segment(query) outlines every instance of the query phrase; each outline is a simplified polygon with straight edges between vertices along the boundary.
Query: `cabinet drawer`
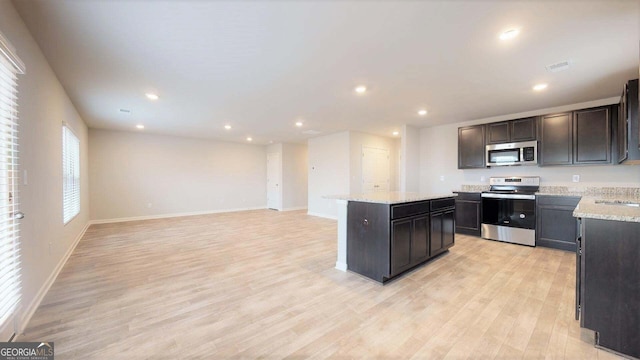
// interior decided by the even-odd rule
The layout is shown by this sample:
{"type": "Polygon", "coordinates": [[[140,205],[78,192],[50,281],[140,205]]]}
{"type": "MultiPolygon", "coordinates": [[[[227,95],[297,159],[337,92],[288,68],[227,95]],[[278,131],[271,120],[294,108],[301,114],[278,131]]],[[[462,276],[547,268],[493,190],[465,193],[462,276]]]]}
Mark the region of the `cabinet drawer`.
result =
{"type": "Polygon", "coordinates": [[[541,195],[537,196],[537,204],[539,205],[563,206],[567,206],[576,207],[580,200],[580,197],[568,196],[550,196],[541,195]]]}
{"type": "Polygon", "coordinates": [[[455,200],[452,196],[452,198],[448,198],[435,200],[431,200],[431,211],[436,211],[441,209],[450,208],[455,206],[455,200]]]}
{"type": "Polygon", "coordinates": [[[459,196],[455,197],[455,200],[480,201],[481,201],[481,193],[477,192],[458,192],[457,195],[459,196]]]}
{"type": "Polygon", "coordinates": [[[401,204],[391,206],[391,220],[420,214],[429,213],[429,205],[430,201],[426,200],[428,201],[423,201],[401,204]]]}

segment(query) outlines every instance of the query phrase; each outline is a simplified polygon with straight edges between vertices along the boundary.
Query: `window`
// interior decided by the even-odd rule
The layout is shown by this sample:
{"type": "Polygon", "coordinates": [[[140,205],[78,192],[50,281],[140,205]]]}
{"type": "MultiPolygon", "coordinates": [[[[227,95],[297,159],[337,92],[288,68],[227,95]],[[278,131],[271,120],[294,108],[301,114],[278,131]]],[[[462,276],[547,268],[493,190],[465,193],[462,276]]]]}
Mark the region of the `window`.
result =
{"type": "Polygon", "coordinates": [[[14,216],[18,211],[17,181],[18,147],[17,94],[17,73],[24,73],[24,64],[15,56],[12,48],[1,34],[0,36],[0,341],[8,341],[14,334],[14,319],[21,299],[19,223],[14,216]]]}
{"type": "Polygon", "coordinates": [[[80,212],[80,161],[79,140],[68,126],[63,125],[62,130],[63,160],[63,220],[65,225],[71,220],[80,212]]]}

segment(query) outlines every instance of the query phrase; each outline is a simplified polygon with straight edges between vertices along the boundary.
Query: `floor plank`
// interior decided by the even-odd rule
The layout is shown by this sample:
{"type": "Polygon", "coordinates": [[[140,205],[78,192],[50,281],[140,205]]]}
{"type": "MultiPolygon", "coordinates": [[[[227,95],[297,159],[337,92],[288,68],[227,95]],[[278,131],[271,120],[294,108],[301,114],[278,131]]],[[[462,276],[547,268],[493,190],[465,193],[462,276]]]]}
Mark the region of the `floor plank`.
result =
{"type": "Polygon", "coordinates": [[[573,319],[575,255],[569,252],[501,243],[459,234],[451,251],[383,286],[352,273],[335,270],[337,222],[306,215],[303,211],[283,212],[260,210],[100,225],[90,227],[18,341],[54,341],[57,359],[184,358],[389,358],[511,359],[516,358],[620,358],[593,347],[593,337],[573,319]]]}

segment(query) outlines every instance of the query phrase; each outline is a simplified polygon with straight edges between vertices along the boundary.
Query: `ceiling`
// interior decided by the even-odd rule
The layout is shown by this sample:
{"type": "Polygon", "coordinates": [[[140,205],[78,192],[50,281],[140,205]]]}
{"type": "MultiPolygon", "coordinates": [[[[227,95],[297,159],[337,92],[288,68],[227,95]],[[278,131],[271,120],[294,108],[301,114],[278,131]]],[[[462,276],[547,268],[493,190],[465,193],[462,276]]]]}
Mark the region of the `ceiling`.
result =
{"type": "Polygon", "coordinates": [[[618,96],[625,81],[638,76],[639,42],[639,6],[636,0],[572,1],[232,1],[34,0],[13,1],[88,127],[137,131],[134,125],[145,124],[144,132],[237,141],[251,136],[257,145],[272,142],[302,142],[313,136],[302,132],[313,129],[323,135],[349,129],[387,136],[405,124],[423,127],[490,117],[618,96]],[[551,73],[544,66],[567,60],[573,62],[568,70],[551,73]],[[499,33],[512,28],[520,29],[520,35],[509,41],[499,40],[499,33]],[[363,95],[355,94],[354,87],[365,84],[369,90],[363,95]],[[531,88],[538,83],[548,83],[548,88],[538,93],[531,88]],[[152,91],[160,98],[151,102],[144,95],[152,91]],[[418,116],[418,109],[428,109],[427,116],[418,116]],[[295,121],[303,121],[303,127],[295,127],[295,121]]]}

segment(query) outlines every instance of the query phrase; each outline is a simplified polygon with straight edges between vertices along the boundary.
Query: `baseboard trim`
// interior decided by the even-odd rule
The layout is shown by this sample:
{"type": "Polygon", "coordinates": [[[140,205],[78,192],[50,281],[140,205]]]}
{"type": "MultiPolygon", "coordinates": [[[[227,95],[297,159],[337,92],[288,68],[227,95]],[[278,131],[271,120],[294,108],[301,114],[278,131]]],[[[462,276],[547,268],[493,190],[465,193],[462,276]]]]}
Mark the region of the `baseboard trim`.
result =
{"type": "Polygon", "coordinates": [[[301,206],[303,207],[295,207],[285,208],[280,211],[294,211],[303,210],[307,210],[307,207],[305,206],[301,206]]]}
{"type": "Polygon", "coordinates": [[[307,212],[307,215],[319,217],[333,220],[337,220],[337,218],[336,216],[332,216],[324,214],[317,213],[311,212],[307,212]]]}
{"type": "Polygon", "coordinates": [[[28,306],[22,316],[14,338],[14,343],[22,335],[32,317],[58,276],[71,255],[92,223],[89,221],[78,235],[63,257],[61,259],[49,276],[38,292],[36,296],[28,306]]]}
{"type": "Polygon", "coordinates": [[[192,212],[178,213],[165,214],[142,216],[105,219],[91,220],[89,224],[103,224],[124,222],[146,220],[161,219],[165,218],[182,217],[191,216],[212,214],[234,212],[246,211],[255,210],[259,210],[268,209],[265,207],[251,207],[249,208],[226,209],[220,210],[212,210],[192,212]]]}

